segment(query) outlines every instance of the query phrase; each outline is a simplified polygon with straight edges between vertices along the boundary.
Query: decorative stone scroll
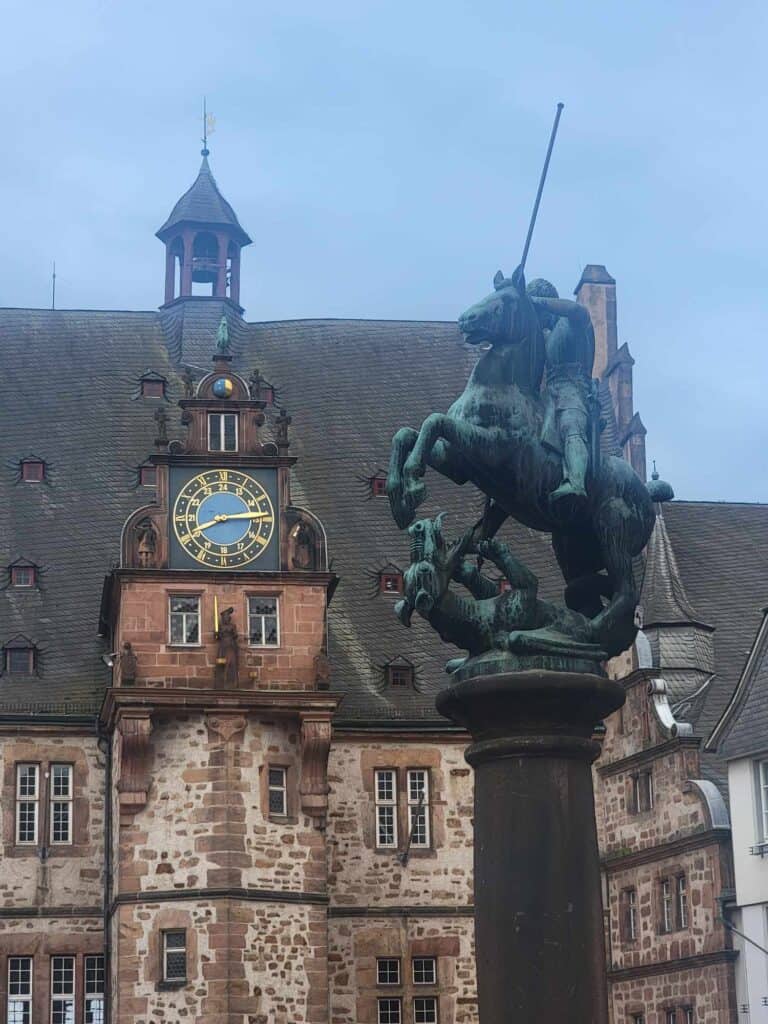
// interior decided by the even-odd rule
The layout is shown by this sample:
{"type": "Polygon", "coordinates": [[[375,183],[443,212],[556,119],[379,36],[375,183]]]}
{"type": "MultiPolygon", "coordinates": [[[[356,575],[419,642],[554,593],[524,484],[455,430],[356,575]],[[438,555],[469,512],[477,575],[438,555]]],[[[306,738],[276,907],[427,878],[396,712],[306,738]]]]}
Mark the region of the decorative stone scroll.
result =
{"type": "Polygon", "coordinates": [[[132,710],[121,715],[116,726],[121,736],[118,790],[121,812],[134,813],[146,805],[151,780],[150,773],[150,752],[149,743],[152,727],[150,712],[142,710],[132,710]]]}
{"type": "Polygon", "coordinates": [[[329,717],[301,717],[301,772],[299,788],[302,812],[312,817],[317,829],[325,829],[328,806],[328,796],[330,789],[327,779],[327,768],[331,739],[331,722],[329,717]]]}

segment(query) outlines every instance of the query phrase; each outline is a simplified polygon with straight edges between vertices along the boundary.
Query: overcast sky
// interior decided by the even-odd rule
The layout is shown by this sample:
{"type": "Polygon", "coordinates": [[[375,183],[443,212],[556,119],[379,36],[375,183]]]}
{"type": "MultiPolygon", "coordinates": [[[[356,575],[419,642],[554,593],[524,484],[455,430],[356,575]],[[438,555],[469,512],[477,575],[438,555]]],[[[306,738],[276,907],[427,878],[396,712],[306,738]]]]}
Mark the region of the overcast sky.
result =
{"type": "Polygon", "coordinates": [[[250,320],[313,317],[451,319],[488,291],[496,268],[511,272],[519,257],[556,100],[567,104],[528,266],[530,276],[546,276],[568,295],[586,262],[604,263],[618,281],[619,336],[635,355],[635,399],[648,430],[648,453],[682,498],[768,501],[766,445],[768,208],[765,86],[768,9],[764,2],[540,0],[355,0],[283,0],[19,3],[2,0],[3,157],[0,172],[4,224],[0,279],[0,305],[48,306],[51,261],[58,263],[57,305],[78,308],[154,309],[163,299],[163,250],[153,234],[198,172],[201,97],[217,117],[210,165],[254,243],[244,254],[242,300],[250,320]]]}

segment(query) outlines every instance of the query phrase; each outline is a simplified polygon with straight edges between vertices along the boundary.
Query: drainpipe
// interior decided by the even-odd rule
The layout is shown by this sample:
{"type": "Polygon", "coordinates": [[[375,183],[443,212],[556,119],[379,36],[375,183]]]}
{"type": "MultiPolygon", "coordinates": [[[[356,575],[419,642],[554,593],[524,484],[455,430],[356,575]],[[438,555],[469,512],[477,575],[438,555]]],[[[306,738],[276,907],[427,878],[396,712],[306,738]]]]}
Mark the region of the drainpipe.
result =
{"type": "Polygon", "coordinates": [[[110,733],[100,732],[98,744],[105,757],[105,789],[103,873],[104,882],[103,919],[104,943],[104,1024],[111,1024],[112,995],[111,954],[112,950],[110,913],[112,893],[112,847],[111,843],[112,819],[112,740],[110,733]]]}

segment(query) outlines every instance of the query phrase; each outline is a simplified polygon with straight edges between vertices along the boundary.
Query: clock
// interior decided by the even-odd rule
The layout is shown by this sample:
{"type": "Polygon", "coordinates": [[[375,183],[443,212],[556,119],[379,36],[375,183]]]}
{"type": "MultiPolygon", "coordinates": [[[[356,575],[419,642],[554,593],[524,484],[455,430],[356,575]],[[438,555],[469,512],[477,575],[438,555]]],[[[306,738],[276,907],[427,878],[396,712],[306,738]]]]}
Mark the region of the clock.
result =
{"type": "Polygon", "coordinates": [[[172,567],[202,567],[213,569],[276,568],[276,479],[274,472],[266,471],[259,475],[230,468],[207,468],[192,475],[173,466],[171,478],[172,567]]]}

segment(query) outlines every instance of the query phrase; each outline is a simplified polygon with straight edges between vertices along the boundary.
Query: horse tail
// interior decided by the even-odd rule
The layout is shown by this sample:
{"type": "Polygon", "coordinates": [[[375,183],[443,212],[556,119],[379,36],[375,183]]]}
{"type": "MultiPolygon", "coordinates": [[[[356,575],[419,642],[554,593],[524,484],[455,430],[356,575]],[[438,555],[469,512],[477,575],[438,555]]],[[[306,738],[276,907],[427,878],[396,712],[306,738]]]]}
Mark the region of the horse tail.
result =
{"type": "Polygon", "coordinates": [[[658,479],[653,479],[645,485],[651,498],[654,503],[661,503],[671,501],[675,496],[672,486],[665,481],[658,479]]]}

